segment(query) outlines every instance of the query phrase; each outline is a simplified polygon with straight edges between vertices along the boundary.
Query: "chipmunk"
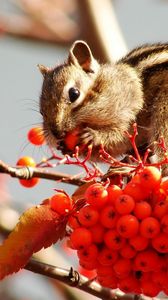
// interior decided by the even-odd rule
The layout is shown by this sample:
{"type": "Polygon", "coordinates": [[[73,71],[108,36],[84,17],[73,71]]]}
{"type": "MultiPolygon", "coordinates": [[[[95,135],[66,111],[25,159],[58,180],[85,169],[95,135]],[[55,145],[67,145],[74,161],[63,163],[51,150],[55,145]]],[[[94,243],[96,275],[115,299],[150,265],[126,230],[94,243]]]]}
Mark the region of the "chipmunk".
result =
{"type": "MultiPolygon", "coordinates": [[[[99,160],[99,154],[100,144],[103,144],[106,151],[114,157],[123,154],[129,153],[132,147],[127,136],[126,137],[125,131],[133,132],[133,123],[137,122],[138,127],[137,146],[149,145],[153,146],[153,142],[163,136],[168,147],[168,44],[161,44],[145,45],[135,49],[115,63],[105,64],[99,64],[93,55],[87,43],[83,41],[76,40],[70,49],[67,60],[62,64],[53,68],[48,68],[41,65],[39,67],[44,78],[40,100],[40,111],[43,117],[44,132],[46,136],[48,143],[60,149],[65,153],[68,152],[64,140],[66,133],[78,128],[79,132],[79,144],[92,144],[93,148],[91,160],[99,160]]],[[[155,143],[155,150],[160,160],[163,155],[163,151],[158,148],[155,143]]],[[[168,175],[168,165],[163,172],[168,175]]]]}

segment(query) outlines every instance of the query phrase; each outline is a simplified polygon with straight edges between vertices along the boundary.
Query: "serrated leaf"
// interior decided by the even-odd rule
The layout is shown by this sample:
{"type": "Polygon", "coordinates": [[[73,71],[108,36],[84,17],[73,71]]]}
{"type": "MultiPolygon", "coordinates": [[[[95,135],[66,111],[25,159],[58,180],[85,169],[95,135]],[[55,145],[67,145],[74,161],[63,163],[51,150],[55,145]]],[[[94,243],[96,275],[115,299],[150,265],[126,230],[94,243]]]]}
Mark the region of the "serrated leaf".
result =
{"type": "Polygon", "coordinates": [[[7,275],[11,274],[18,271],[26,265],[29,259],[33,253],[38,251],[44,247],[45,248],[49,247],[51,244],[55,243],[65,235],[65,227],[66,229],[67,218],[59,216],[56,212],[51,209],[49,204],[43,204],[29,209],[21,215],[19,223],[15,227],[8,237],[0,247],[0,279],[2,279],[7,275]]]}

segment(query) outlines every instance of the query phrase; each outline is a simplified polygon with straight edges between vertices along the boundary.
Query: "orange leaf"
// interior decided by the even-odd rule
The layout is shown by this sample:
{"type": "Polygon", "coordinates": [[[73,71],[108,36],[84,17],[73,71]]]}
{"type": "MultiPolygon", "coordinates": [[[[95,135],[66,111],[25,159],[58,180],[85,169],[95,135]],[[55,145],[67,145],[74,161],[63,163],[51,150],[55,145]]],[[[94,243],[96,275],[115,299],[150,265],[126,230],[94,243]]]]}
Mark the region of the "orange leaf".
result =
{"type": "Polygon", "coordinates": [[[55,212],[50,208],[49,204],[44,205],[40,205],[31,208],[26,211],[20,218],[20,220],[8,237],[0,247],[0,279],[4,278],[5,276],[18,271],[26,265],[29,259],[33,253],[39,251],[42,247],[46,248],[55,243],[65,235],[65,230],[67,221],[67,217],[61,217],[55,212]]]}

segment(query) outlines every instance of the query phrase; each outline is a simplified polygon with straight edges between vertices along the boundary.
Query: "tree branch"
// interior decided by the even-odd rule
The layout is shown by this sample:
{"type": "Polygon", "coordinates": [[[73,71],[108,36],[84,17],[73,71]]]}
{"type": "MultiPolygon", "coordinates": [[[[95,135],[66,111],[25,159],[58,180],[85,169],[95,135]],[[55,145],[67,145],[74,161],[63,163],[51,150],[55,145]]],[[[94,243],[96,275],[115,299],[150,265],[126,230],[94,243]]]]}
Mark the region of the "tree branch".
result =
{"type": "MultiPolygon", "coordinates": [[[[29,263],[24,268],[30,271],[56,279],[72,287],[75,287],[81,290],[98,297],[105,300],[106,299],[111,300],[109,299],[116,300],[137,300],[137,295],[129,294],[124,294],[121,292],[117,291],[113,291],[110,289],[102,287],[102,286],[95,281],[91,281],[87,278],[82,275],[80,275],[77,271],[72,268],[70,268],[70,270],[57,267],[47,264],[38,261],[34,259],[30,259],[29,263]]],[[[143,300],[146,299],[146,298],[139,296],[138,300],[139,299],[143,300]]]]}
{"type": "Polygon", "coordinates": [[[60,180],[61,182],[70,184],[78,186],[82,185],[85,181],[80,178],[76,178],[76,177],[69,174],[67,174],[56,172],[51,171],[47,168],[43,168],[29,167],[28,166],[24,167],[12,167],[6,164],[2,161],[0,159],[0,173],[4,173],[10,175],[11,177],[15,177],[19,179],[30,179],[34,177],[43,178],[43,179],[52,180],[57,181],[55,180],[60,180]]]}

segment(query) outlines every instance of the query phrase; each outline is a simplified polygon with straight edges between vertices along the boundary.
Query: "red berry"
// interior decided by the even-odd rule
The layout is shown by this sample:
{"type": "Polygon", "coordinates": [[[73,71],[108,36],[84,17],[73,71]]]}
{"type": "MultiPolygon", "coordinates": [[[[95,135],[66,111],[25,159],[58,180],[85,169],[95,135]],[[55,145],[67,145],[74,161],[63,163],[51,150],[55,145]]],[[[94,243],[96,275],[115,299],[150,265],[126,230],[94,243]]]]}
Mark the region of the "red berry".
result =
{"type": "Polygon", "coordinates": [[[43,129],[40,127],[33,127],[35,128],[31,128],[29,131],[27,136],[29,141],[30,141],[30,143],[34,144],[32,145],[40,146],[45,143],[45,138],[43,133],[43,129]]]}
{"type": "Polygon", "coordinates": [[[107,203],[108,199],[108,194],[107,190],[103,185],[99,183],[96,183],[88,187],[85,193],[85,196],[86,202],[96,209],[100,209],[107,203]]]}
{"type": "Polygon", "coordinates": [[[127,243],[123,245],[125,246],[120,249],[120,253],[122,257],[130,259],[134,257],[135,257],[136,253],[135,249],[129,244],[127,243]]]}
{"type": "Polygon", "coordinates": [[[132,275],[130,275],[132,274],[128,275],[128,277],[124,278],[119,280],[119,283],[118,288],[125,293],[132,293],[139,294],[141,293],[141,289],[140,289],[138,280],[132,275]]]}
{"type": "Polygon", "coordinates": [[[166,201],[162,201],[164,200],[157,202],[154,207],[153,210],[153,214],[156,218],[161,219],[168,211],[168,202],[166,201]]]}
{"type": "Polygon", "coordinates": [[[89,279],[95,278],[97,275],[97,274],[96,270],[91,269],[93,270],[88,270],[84,268],[81,266],[79,266],[78,270],[80,274],[81,274],[89,279]]]}
{"type": "Polygon", "coordinates": [[[105,230],[103,226],[101,224],[97,224],[89,228],[92,235],[93,242],[97,244],[99,244],[103,242],[104,238],[104,234],[105,230]]]}
{"type": "Polygon", "coordinates": [[[107,247],[112,250],[118,250],[124,247],[125,241],[125,239],[114,229],[110,229],[112,230],[108,230],[104,235],[104,242],[107,247]]]}
{"type": "Polygon", "coordinates": [[[104,266],[109,266],[113,265],[116,260],[117,260],[118,256],[118,255],[117,251],[113,251],[105,247],[104,246],[98,254],[97,259],[100,264],[104,266]]]}
{"type": "Polygon", "coordinates": [[[88,262],[93,261],[97,259],[98,251],[97,246],[93,244],[90,245],[86,248],[78,250],[77,253],[78,256],[81,261],[84,261],[88,262]]]}
{"type": "Polygon", "coordinates": [[[134,269],[137,271],[148,272],[152,271],[156,271],[159,265],[159,261],[160,262],[158,254],[153,250],[146,250],[138,252],[134,260],[134,269]]]}
{"type": "Polygon", "coordinates": [[[83,268],[90,271],[96,269],[97,267],[97,261],[96,260],[92,261],[94,260],[90,261],[87,261],[79,260],[79,265],[83,268]]]}
{"type": "Polygon", "coordinates": [[[66,195],[66,194],[60,192],[54,195],[50,198],[50,203],[51,209],[55,211],[59,214],[65,214],[69,212],[72,208],[72,202],[71,198],[66,195]]]}
{"type": "Polygon", "coordinates": [[[150,216],[152,211],[152,209],[149,203],[145,201],[143,201],[135,203],[134,211],[134,215],[138,218],[137,219],[141,220],[146,218],[150,216]]]}
{"type": "Polygon", "coordinates": [[[111,276],[98,276],[98,278],[97,278],[99,283],[104,287],[106,287],[112,289],[116,289],[118,286],[118,281],[115,275],[114,270],[112,274],[109,275],[111,276]]]}
{"type": "Polygon", "coordinates": [[[131,213],[133,211],[135,204],[134,200],[131,196],[124,194],[120,196],[116,199],[115,204],[116,211],[121,214],[122,214],[122,215],[131,213]]]}
{"type": "Polygon", "coordinates": [[[160,233],[160,234],[156,236],[156,237],[152,239],[152,245],[154,249],[157,249],[155,250],[161,253],[168,253],[168,235],[165,233],[160,233]]]}
{"type": "Polygon", "coordinates": [[[81,224],[86,227],[88,227],[92,226],[96,224],[99,218],[99,214],[97,210],[90,206],[86,206],[82,208],[81,208],[78,215],[78,219],[81,224]]]}
{"type": "Polygon", "coordinates": [[[100,221],[102,225],[106,228],[113,228],[115,225],[118,218],[118,215],[115,210],[113,206],[111,205],[109,206],[105,206],[102,210],[100,216],[100,221]]]}
{"type": "Polygon", "coordinates": [[[85,248],[92,244],[92,237],[91,232],[87,229],[83,227],[78,227],[80,228],[76,228],[71,234],[70,237],[70,241],[74,249],[78,250],[81,249],[85,248]]]}
{"type": "Polygon", "coordinates": [[[142,293],[147,296],[152,297],[156,297],[161,290],[160,286],[159,285],[155,283],[150,280],[151,281],[142,281],[141,287],[142,289],[142,293]]]}
{"type": "Polygon", "coordinates": [[[70,216],[69,216],[68,220],[68,224],[72,229],[76,229],[76,228],[80,227],[80,224],[77,217],[78,214],[76,213],[74,214],[70,216]]]}
{"type": "Polygon", "coordinates": [[[147,190],[152,189],[156,189],[156,187],[159,187],[161,180],[161,173],[158,168],[157,168],[153,166],[146,166],[148,167],[144,167],[144,168],[139,174],[140,182],[141,186],[147,189],[147,190]]]}
{"type": "Polygon", "coordinates": [[[64,141],[66,146],[67,146],[68,149],[73,151],[74,150],[76,145],[77,145],[78,141],[78,137],[79,131],[80,130],[76,129],[66,134],[64,141]]]}
{"type": "Polygon", "coordinates": [[[166,216],[165,214],[161,220],[161,228],[163,232],[168,234],[168,214],[166,214],[166,216]]]}
{"type": "Polygon", "coordinates": [[[141,224],[140,225],[140,233],[143,237],[150,238],[154,238],[160,231],[160,225],[157,219],[153,217],[149,217],[147,218],[142,220],[141,224]]]}
{"type": "Polygon", "coordinates": [[[131,246],[134,247],[135,250],[137,251],[141,251],[146,249],[149,243],[149,240],[146,238],[142,236],[138,235],[137,235],[133,237],[129,240],[131,246]]]}
{"type": "Polygon", "coordinates": [[[117,277],[122,278],[123,278],[127,277],[131,270],[131,260],[126,258],[120,258],[114,263],[113,268],[115,272],[117,277]]]}
{"type": "Polygon", "coordinates": [[[108,193],[108,202],[109,206],[110,204],[114,204],[115,200],[121,195],[122,195],[123,192],[119,186],[115,185],[110,185],[110,187],[109,185],[107,189],[108,193]]]}
{"type": "MultiPolygon", "coordinates": [[[[134,182],[134,177],[125,187],[123,191],[124,193],[125,194],[126,194],[134,198],[135,201],[142,201],[148,198],[149,194],[149,192],[145,190],[144,190],[142,194],[142,188],[140,184],[136,182],[134,182]]],[[[137,173],[136,177],[138,175],[137,173]]]]}
{"type": "Polygon", "coordinates": [[[139,228],[139,223],[136,217],[130,214],[128,214],[120,217],[117,222],[117,230],[120,235],[126,238],[130,238],[136,235],[137,235],[139,228]]]}
{"type": "Polygon", "coordinates": [[[161,182],[160,188],[164,190],[164,191],[168,196],[168,179],[165,179],[165,180],[161,182]]]}

